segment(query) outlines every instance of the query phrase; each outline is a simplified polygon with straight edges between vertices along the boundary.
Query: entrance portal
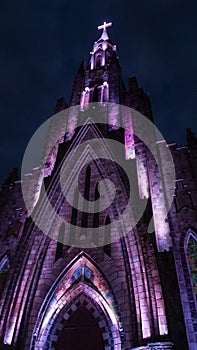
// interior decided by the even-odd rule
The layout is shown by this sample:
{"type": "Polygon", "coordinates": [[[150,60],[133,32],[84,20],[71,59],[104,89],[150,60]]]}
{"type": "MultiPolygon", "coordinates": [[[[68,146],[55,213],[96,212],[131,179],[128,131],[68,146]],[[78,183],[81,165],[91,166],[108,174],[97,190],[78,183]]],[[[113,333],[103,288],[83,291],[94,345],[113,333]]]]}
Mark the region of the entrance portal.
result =
{"type": "Polygon", "coordinates": [[[102,334],[100,329],[95,319],[89,311],[86,308],[82,307],[74,313],[66,323],[59,337],[54,350],[104,350],[104,344],[102,334]]]}

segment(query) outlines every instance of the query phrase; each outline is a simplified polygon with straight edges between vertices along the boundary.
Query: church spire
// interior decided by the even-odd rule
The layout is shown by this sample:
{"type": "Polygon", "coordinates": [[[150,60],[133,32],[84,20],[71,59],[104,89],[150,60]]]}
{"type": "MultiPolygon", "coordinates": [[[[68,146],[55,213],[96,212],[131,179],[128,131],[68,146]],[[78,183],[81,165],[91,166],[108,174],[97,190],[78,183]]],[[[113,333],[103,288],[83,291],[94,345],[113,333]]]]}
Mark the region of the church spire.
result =
{"type": "Polygon", "coordinates": [[[95,42],[93,46],[93,50],[90,52],[91,56],[90,61],[90,66],[91,70],[97,68],[99,68],[105,66],[109,63],[111,58],[114,51],[116,51],[116,45],[113,45],[109,39],[108,33],[107,32],[107,28],[112,26],[112,22],[104,22],[103,25],[98,26],[98,30],[103,30],[101,37],[95,42]]]}
{"type": "MultiPolygon", "coordinates": [[[[94,42],[92,51],[90,53],[91,56],[87,65],[84,63],[81,65],[74,83],[71,101],[72,106],[79,104],[81,111],[85,111],[91,102],[97,102],[104,104],[107,102],[120,103],[120,96],[125,89],[123,86],[122,81],[120,68],[116,51],[116,47],[109,38],[107,31],[108,28],[112,26],[112,22],[104,22],[103,24],[98,26],[98,30],[101,31],[101,35],[98,40],[94,42]],[[116,86],[112,90],[111,86],[116,86]]],[[[71,120],[71,126],[68,127],[68,132],[66,138],[68,141],[72,136],[74,131],[73,122],[71,120]]],[[[111,124],[115,123],[113,118],[113,123],[110,119],[111,124]]]]}

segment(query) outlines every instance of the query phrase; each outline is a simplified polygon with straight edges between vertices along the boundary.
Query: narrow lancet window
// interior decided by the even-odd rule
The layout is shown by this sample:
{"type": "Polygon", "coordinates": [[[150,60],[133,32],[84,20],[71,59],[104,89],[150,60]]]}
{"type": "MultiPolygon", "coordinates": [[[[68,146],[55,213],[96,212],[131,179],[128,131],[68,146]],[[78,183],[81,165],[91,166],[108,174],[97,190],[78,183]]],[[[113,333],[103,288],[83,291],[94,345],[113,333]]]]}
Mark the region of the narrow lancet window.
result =
{"type": "Polygon", "coordinates": [[[69,237],[69,244],[70,246],[74,244],[75,240],[75,227],[77,223],[77,219],[78,211],[77,209],[78,205],[78,197],[79,191],[78,193],[78,188],[76,189],[75,190],[73,204],[71,218],[71,225],[69,237]]]}
{"type": "Polygon", "coordinates": [[[55,262],[61,258],[63,254],[64,241],[65,229],[65,225],[63,222],[60,227],[60,231],[59,232],[57,246],[56,251],[55,262]]]}
{"type": "Polygon", "coordinates": [[[105,225],[104,240],[104,250],[105,254],[106,254],[111,257],[111,229],[110,225],[111,221],[109,217],[110,216],[107,216],[105,221],[105,225]]]}
{"type": "Polygon", "coordinates": [[[95,203],[94,208],[94,212],[93,223],[94,231],[92,239],[93,239],[93,243],[96,245],[98,245],[99,239],[99,204],[98,200],[100,196],[100,194],[98,188],[98,183],[97,183],[95,188],[94,199],[95,203]]]}
{"type": "Polygon", "coordinates": [[[99,93],[98,88],[96,85],[93,92],[93,95],[92,102],[99,102],[99,93]]]}
{"type": "Polygon", "coordinates": [[[192,280],[193,285],[196,296],[197,298],[197,240],[191,235],[188,242],[187,251],[187,255],[190,268],[192,280]]]}
{"type": "Polygon", "coordinates": [[[88,164],[86,171],[85,185],[84,192],[84,197],[86,201],[84,201],[83,209],[82,220],[82,227],[87,227],[88,221],[88,205],[87,201],[89,201],[90,193],[90,187],[91,169],[89,165],[88,164]]]}
{"type": "Polygon", "coordinates": [[[99,68],[101,65],[102,61],[102,57],[101,53],[99,53],[96,58],[96,68],[99,68]]]}

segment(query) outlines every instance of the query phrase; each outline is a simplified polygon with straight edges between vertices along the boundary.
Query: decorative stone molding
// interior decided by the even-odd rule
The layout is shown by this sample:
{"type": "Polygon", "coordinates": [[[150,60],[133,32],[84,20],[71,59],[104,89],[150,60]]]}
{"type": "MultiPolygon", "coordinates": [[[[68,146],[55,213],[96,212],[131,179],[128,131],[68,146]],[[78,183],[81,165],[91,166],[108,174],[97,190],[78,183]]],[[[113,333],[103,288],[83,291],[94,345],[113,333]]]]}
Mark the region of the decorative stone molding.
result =
{"type": "Polygon", "coordinates": [[[158,342],[156,343],[150,343],[144,346],[137,347],[135,348],[130,349],[132,350],[169,350],[173,349],[173,343],[171,342],[158,342]]]}

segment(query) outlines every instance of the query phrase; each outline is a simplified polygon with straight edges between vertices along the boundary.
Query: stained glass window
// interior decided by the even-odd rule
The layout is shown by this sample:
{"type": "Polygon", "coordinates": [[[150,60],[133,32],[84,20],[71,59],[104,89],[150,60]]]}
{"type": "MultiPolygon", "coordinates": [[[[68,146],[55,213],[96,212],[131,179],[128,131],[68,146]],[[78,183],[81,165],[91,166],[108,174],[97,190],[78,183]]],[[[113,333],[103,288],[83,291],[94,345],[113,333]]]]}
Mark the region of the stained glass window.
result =
{"type": "Polygon", "coordinates": [[[80,265],[74,272],[70,280],[70,282],[71,286],[74,282],[81,280],[83,276],[87,279],[93,282],[94,278],[94,274],[92,270],[87,266],[86,265],[83,267],[80,265]]]}
{"type": "Polygon", "coordinates": [[[73,274],[72,278],[70,280],[71,285],[76,281],[80,279],[82,275],[82,266],[79,266],[75,271],[73,274]]]}
{"type": "Polygon", "coordinates": [[[192,277],[193,287],[194,285],[194,290],[197,297],[197,241],[192,235],[189,239],[188,243],[187,252],[188,260],[190,267],[192,277]]]}
{"type": "Polygon", "coordinates": [[[89,267],[85,265],[84,268],[84,274],[86,278],[91,280],[92,282],[94,280],[94,276],[93,272],[89,267]]]}
{"type": "Polygon", "coordinates": [[[9,260],[7,255],[6,255],[2,258],[0,258],[0,278],[1,276],[1,275],[5,274],[9,269],[10,265],[9,264],[9,260]]]}

